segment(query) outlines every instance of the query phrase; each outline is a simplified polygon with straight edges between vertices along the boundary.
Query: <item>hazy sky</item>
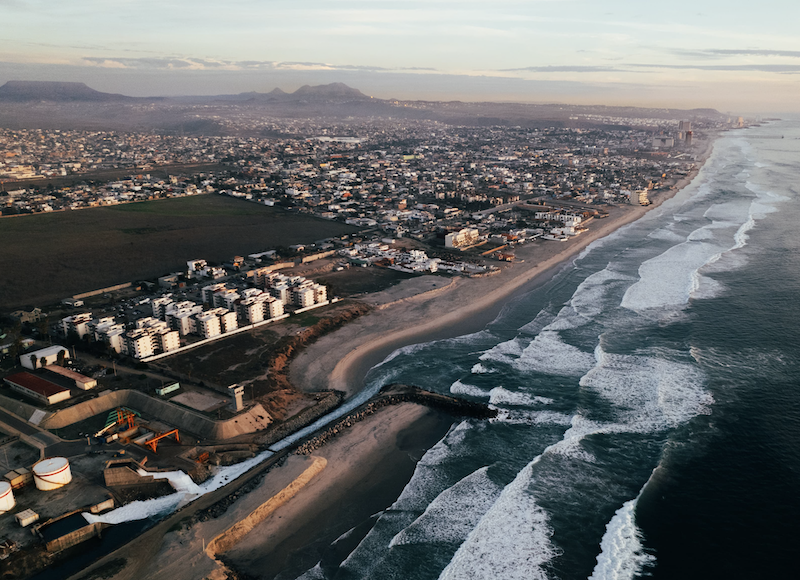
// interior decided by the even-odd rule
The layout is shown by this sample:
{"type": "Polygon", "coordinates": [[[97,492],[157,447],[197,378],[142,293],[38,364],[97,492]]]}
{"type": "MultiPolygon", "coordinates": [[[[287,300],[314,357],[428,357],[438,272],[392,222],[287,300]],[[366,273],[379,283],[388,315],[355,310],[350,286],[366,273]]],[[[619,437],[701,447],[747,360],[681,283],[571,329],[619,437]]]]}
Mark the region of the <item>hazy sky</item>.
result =
{"type": "Polygon", "coordinates": [[[97,89],[135,95],[210,94],[281,88],[294,91],[300,84],[341,80],[377,97],[483,99],[700,107],[747,112],[800,110],[800,3],[796,0],[748,2],[737,0],[673,0],[657,4],[643,0],[562,0],[473,2],[461,0],[366,0],[362,1],[204,0],[0,0],[0,83],[10,79],[79,80],[97,89]]]}

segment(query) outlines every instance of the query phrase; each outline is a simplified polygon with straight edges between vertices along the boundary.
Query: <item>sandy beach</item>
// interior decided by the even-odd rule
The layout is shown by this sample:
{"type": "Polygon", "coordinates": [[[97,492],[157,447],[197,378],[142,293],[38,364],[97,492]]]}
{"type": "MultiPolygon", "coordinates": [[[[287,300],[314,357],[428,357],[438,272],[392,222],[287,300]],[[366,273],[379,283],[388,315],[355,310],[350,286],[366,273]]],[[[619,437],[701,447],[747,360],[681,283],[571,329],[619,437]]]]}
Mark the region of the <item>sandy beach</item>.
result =
{"type": "Polygon", "coordinates": [[[478,278],[445,278],[437,276],[424,276],[404,281],[388,290],[367,296],[363,300],[375,307],[374,311],[323,337],[303,351],[290,365],[290,381],[298,388],[311,392],[327,389],[338,389],[351,397],[363,387],[367,372],[392,352],[403,346],[458,336],[478,331],[497,316],[503,305],[516,294],[529,291],[547,282],[591,243],[638,219],[672,197],[695,177],[713,149],[713,139],[708,139],[698,157],[697,168],[670,189],[661,191],[652,197],[650,206],[621,206],[611,208],[607,218],[591,220],[586,232],[566,242],[539,240],[516,248],[516,264],[503,264],[500,274],[478,278]]]}

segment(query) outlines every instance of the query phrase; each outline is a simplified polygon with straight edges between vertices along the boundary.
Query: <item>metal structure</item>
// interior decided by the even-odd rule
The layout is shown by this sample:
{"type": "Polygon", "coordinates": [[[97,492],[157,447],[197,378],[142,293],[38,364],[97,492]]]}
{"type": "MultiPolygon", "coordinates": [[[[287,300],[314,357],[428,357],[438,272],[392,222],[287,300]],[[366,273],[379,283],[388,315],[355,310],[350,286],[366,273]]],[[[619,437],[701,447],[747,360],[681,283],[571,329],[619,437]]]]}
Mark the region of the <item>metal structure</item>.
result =
{"type": "Polygon", "coordinates": [[[155,453],[157,452],[157,447],[160,440],[170,436],[174,435],[176,440],[180,443],[179,432],[177,428],[172,430],[158,435],[146,441],[144,444],[148,447],[155,453]]]}
{"type": "Polygon", "coordinates": [[[100,437],[113,427],[127,423],[129,431],[135,426],[135,417],[141,417],[139,412],[123,407],[118,408],[109,412],[104,428],[99,431],[95,434],[95,437],[100,437]]]}

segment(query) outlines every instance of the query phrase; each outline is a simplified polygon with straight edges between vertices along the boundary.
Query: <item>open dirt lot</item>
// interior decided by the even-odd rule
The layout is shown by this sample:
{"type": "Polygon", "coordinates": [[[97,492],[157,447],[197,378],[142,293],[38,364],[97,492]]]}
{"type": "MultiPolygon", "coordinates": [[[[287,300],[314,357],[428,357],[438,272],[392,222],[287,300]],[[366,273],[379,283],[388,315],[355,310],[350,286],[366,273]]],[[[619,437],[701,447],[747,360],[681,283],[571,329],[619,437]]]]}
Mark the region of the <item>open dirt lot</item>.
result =
{"type": "Polygon", "coordinates": [[[263,251],[272,247],[311,242],[328,237],[357,231],[350,226],[218,195],[200,195],[184,198],[176,198],[51,214],[42,214],[0,219],[0,270],[8,275],[0,276],[0,305],[8,311],[23,305],[42,305],[79,293],[138,279],[152,278],[183,269],[187,260],[203,258],[211,262],[221,262],[234,256],[263,251]]]}

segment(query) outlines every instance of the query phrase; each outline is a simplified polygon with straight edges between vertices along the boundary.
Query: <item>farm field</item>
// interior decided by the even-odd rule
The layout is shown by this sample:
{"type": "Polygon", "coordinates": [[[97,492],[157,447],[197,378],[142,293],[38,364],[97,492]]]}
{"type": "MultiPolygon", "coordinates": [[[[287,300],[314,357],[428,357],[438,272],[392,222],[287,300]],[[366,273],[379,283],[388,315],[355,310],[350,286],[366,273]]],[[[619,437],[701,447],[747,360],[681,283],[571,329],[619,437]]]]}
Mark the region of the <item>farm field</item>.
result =
{"type": "Polygon", "coordinates": [[[24,305],[45,305],[75,294],[135,280],[152,278],[185,269],[187,260],[205,259],[211,262],[222,262],[233,257],[266,250],[277,245],[288,246],[357,231],[355,227],[224,196],[212,195],[183,197],[49,214],[38,214],[0,219],[0,310],[9,311],[24,305]]]}

